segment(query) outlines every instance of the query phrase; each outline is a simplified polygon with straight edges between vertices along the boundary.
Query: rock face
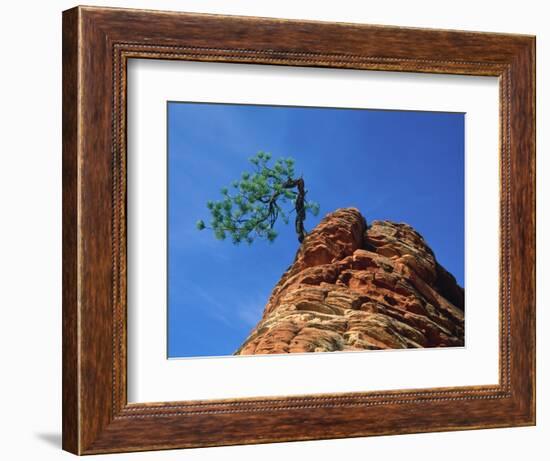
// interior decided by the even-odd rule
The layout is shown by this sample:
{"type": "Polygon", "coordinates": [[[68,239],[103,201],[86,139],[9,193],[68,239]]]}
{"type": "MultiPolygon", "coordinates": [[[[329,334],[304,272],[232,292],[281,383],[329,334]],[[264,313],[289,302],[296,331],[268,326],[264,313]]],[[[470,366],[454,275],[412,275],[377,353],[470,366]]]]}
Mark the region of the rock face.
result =
{"type": "Polygon", "coordinates": [[[347,207],[328,214],[307,237],[298,252],[294,262],[275,287],[265,308],[262,319],[235,354],[239,355],[291,353],[460,346],[464,346],[464,292],[451,274],[438,264],[432,251],[421,236],[410,225],[385,221],[374,221],[369,227],[357,209],[347,207]]]}

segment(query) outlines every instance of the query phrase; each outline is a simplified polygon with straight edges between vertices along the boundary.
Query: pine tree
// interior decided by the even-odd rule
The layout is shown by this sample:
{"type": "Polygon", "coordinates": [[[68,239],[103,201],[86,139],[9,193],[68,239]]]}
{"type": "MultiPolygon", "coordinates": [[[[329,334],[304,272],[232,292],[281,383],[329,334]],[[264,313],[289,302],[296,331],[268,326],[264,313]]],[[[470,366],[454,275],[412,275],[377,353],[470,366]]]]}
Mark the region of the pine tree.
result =
{"type": "Polygon", "coordinates": [[[203,220],[199,220],[196,225],[199,230],[212,229],[216,238],[222,240],[229,236],[235,245],[243,242],[252,243],[255,238],[264,238],[273,243],[277,236],[274,226],[280,218],[287,225],[293,212],[295,215],[295,229],[299,243],[303,242],[306,235],[304,224],[307,213],[317,215],[319,211],[319,204],[306,200],[307,191],[303,177],[295,177],[294,165],[295,161],[291,158],[278,158],[270,167],[271,155],[265,152],[259,152],[249,160],[252,165],[252,172],[243,172],[240,179],[232,182],[231,187],[221,188],[222,199],[218,201],[208,201],[207,206],[211,214],[210,226],[207,226],[203,220]]]}

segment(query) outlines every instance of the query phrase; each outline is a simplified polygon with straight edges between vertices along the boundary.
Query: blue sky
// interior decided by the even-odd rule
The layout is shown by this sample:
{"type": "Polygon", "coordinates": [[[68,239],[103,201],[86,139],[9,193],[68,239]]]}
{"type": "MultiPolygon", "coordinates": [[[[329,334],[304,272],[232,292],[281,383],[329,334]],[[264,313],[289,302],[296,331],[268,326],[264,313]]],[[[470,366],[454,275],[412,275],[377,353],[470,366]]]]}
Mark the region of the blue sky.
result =
{"type": "Polygon", "coordinates": [[[298,246],[292,223],[285,226],[281,221],[276,228],[280,235],[272,244],[257,239],[251,246],[216,240],[210,230],[198,231],[195,226],[196,220],[210,218],[205,202],[221,198],[220,190],[249,169],[248,159],[260,150],[270,152],[274,158],[292,156],[296,161],[296,173],[304,176],[309,199],[320,203],[320,212],[317,218],[307,216],[306,229],[312,229],[325,214],[341,207],[357,207],[369,222],[376,219],[387,219],[410,224],[422,234],[434,251],[439,262],[453,274],[462,286],[464,278],[464,113],[340,109],[168,102],[168,357],[230,355],[237,349],[260,318],[271,291],[293,259],[298,246]]]}

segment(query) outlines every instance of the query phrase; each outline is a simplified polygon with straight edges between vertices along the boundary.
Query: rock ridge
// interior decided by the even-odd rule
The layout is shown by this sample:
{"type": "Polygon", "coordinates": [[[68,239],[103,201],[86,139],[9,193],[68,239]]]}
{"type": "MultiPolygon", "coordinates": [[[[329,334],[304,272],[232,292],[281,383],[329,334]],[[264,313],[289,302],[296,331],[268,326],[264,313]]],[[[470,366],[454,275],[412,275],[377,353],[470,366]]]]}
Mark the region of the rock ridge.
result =
{"type": "Polygon", "coordinates": [[[239,355],[292,353],[440,347],[464,346],[464,289],[458,285],[454,277],[438,263],[433,252],[420,234],[407,224],[388,221],[374,221],[368,226],[360,211],[354,208],[341,208],[327,215],[305,239],[298,251],[294,261],[274,288],[264,310],[262,318],[235,354],[239,355]]]}

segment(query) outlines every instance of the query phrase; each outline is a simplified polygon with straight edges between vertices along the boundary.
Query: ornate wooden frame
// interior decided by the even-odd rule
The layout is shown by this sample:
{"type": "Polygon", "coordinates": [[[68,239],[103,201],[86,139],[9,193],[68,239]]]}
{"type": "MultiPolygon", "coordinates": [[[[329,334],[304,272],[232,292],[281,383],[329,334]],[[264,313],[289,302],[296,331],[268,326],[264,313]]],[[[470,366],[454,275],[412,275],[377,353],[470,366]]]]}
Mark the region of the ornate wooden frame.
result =
{"type": "Polygon", "coordinates": [[[84,454],[420,432],[531,425],[535,422],[535,38],[531,36],[418,29],[379,26],[86,7],[79,7],[63,12],[63,449],[78,454],[84,454]],[[497,76],[500,80],[501,239],[500,264],[500,380],[499,385],[271,398],[130,404],[126,403],[126,271],[125,211],[126,187],[125,153],[126,62],[131,58],[207,61],[497,76]]]}

